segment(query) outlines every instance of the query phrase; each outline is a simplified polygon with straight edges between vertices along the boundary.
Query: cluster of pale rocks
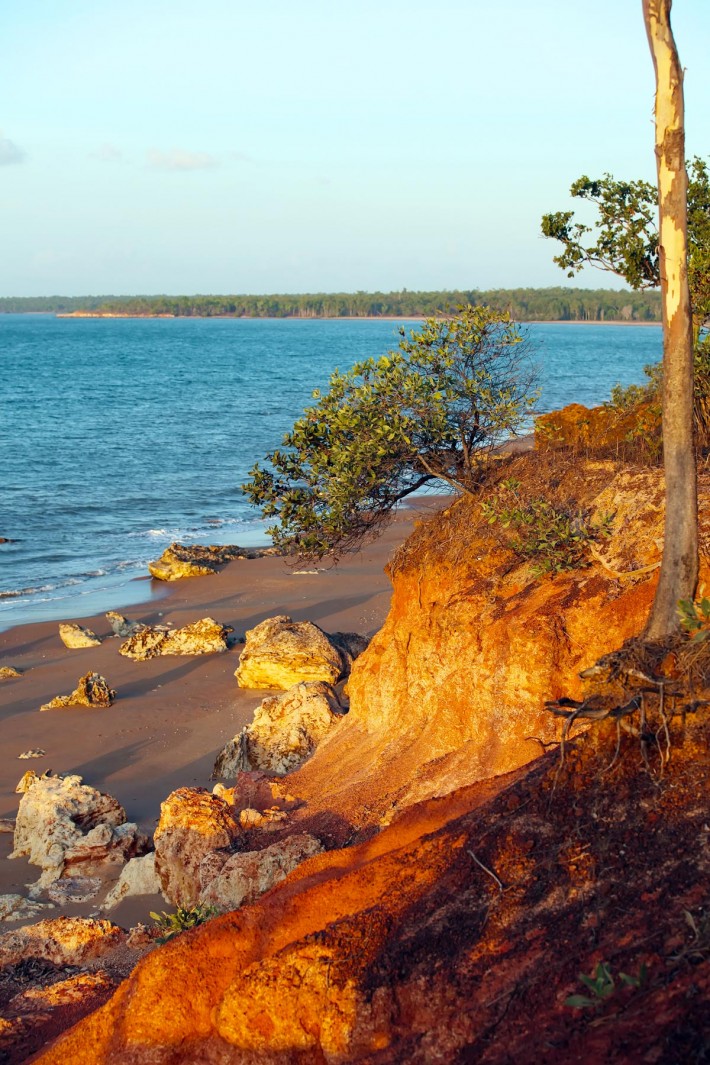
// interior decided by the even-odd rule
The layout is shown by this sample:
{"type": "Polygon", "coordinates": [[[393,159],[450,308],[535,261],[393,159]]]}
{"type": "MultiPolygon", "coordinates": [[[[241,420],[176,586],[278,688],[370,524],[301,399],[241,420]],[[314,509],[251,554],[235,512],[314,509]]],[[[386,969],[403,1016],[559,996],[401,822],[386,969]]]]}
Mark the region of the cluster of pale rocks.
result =
{"type": "MultiPolygon", "coordinates": [[[[159,823],[151,840],[131,821],[117,800],[84,783],[81,777],[26,773],[16,788],[21,795],[16,821],[0,824],[0,829],[14,831],[12,858],[24,857],[41,871],[25,895],[0,896],[0,921],[34,921],[59,905],[102,899],[99,910],[110,911],[128,896],[161,893],[168,905],[186,907],[202,904],[224,912],[252,901],[288,875],[299,863],[323,850],[322,841],[305,832],[284,833],[296,801],[288,794],[286,775],[302,764],[347,712],[346,683],[353,660],[365,649],[368,640],[356,634],[327,634],[316,625],[283,615],[268,619],[248,632],[235,676],[241,688],[278,690],[261,702],[250,725],[225,746],[217,756],[212,777],[235,781],[232,787],[218,782],[211,793],[204,788],[180,787],[162,803],[159,823]],[[106,895],[107,880],[115,881],[106,895]]],[[[132,624],[118,614],[109,616],[115,634],[127,639],[119,651],[139,659],[158,654],[211,653],[227,649],[230,630],[208,619],[180,630],[132,624]]],[[[98,674],[86,674],[73,694],[53,701],[55,705],[108,705],[116,694],[98,674]]],[[[111,943],[116,926],[106,921],[60,918],[33,925],[34,933],[53,943],[54,926],[71,939],[71,919],[111,943]]],[[[0,935],[0,960],[27,946],[19,930],[0,935]]]]}

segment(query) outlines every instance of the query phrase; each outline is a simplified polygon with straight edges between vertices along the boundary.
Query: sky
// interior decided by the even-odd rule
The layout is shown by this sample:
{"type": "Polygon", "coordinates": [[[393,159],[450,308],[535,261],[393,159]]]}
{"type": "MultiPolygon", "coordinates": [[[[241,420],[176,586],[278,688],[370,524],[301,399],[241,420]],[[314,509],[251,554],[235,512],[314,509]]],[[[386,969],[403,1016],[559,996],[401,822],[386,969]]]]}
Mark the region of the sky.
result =
{"type": "MultiPolygon", "coordinates": [[[[0,296],[165,293],[256,293],[577,285],[619,287],[612,276],[589,269],[572,283],[552,261],[556,245],[539,234],[542,213],[574,207],[568,188],[580,174],[655,179],[653,112],[654,75],[639,0],[598,0],[594,5],[561,0],[407,0],[188,0],[4,0],[0,14],[0,296]]],[[[686,80],[687,154],[710,158],[710,0],[674,0],[673,25],[686,80]]]]}

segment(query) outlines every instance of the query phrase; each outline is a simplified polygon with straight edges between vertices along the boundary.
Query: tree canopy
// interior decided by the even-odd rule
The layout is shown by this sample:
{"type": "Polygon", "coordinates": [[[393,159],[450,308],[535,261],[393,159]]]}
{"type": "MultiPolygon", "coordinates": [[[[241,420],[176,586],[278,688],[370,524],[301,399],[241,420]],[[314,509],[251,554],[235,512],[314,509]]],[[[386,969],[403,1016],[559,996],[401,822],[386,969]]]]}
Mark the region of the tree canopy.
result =
{"type": "MultiPolygon", "coordinates": [[[[659,287],[661,282],[658,225],[658,191],[656,185],[641,180],[619,181],[607,173],[601,178],[580,177],[570,188],[570,195],[593,204],[598,214],[592,225],[577,221],[572,210],[546,214],[542,220],[542,235],[560,240],[564,249],[553,259],[572,278],[586,265],[592,265],[620,276],[635,290],[659,287]]],[[[710,179],[707,163],[697,156],[688,165],[688,269],[691,304],[697,334],[701,325],[710,317],[710,179]]]]}
{"type": "Polygon", "coordinates": [[[78,297],[0,297],[0,313],[69,312],[134,316],[293,318],[431,317],[454,312],[457,307],[484,304],[497,310],[509,312],[517,321],[661,321],[660,298],[658,292],[576,288],[556,286],[541,289],[525,288],[485,290],[464,290],[325,293],[247,295],[166,295],[78,297]]]}
{"type": "Polygon", "coordinates": [[[275,544],[287,553],[314,558],[347,550],[381,527],[401,499],[432,482],[443,482],[467,492],[479,481],[484,456],[507,436],[520,430],[534,403],[535,370],[526,341],[508,315],[480,306],[463,308],[455,317],[428,320],[408,337],[402,328],[398,350],[358,363],[347,373],[334,372],[326,393],[313,392],[315,401],[284,437],[282,448],[267,455],[268,468],[255,464],[243,491],[275,524],[269,530],[275,544]]]}

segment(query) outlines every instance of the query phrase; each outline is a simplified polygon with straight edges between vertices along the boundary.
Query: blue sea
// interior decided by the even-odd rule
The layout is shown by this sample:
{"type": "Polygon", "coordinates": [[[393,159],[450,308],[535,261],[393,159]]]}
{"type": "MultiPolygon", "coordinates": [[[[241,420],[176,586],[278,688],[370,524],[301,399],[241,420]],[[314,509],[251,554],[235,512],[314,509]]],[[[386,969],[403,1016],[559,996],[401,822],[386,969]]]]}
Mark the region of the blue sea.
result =
{"type": "MultiPolygon", "coordinates": [[[[255,545],[267,543],[263,524],[239,489],[253,463],[275,446],[310,400],[312,389],[326,385],[331,372],[396,347],[398,323],[388,320],[70,319],[45,315],[0,315],[0,536],[16,541],[0,545],[0,629],[31,621],[80,617],[147,599],[146,563],[172,541],[255,545]]],[[[525,327],[539,364],[542,389],[540,410],[551,410],[573,401],[592,406],[604,401],[613,385],[642,382],[644,366],[661,358],[661,327],[566,324],[532,324],[525,327]]]]}

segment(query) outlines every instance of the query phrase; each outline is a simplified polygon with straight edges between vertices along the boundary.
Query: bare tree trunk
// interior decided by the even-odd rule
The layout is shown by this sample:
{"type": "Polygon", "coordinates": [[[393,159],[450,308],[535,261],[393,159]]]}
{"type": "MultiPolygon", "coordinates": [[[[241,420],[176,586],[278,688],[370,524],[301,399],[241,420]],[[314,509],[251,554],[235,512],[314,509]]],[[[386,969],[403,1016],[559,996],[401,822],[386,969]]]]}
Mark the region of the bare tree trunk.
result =
{"type": "Polygon", "coordinates": [[[660,272],[663,313],[663,440],[666,495],[664,548],[659,582],[645,634],[649,638],[661,637],[679,628],[677,605],[679,600],[693,597],[697,580],[698,562],[697,486],[693,433],[693,338],[687,269],[687,177],[685,166],[683,76],[670,23],[671,0],[642,0],[644,18],[656,75],[655,120],[659,207],[660,272]]]}

